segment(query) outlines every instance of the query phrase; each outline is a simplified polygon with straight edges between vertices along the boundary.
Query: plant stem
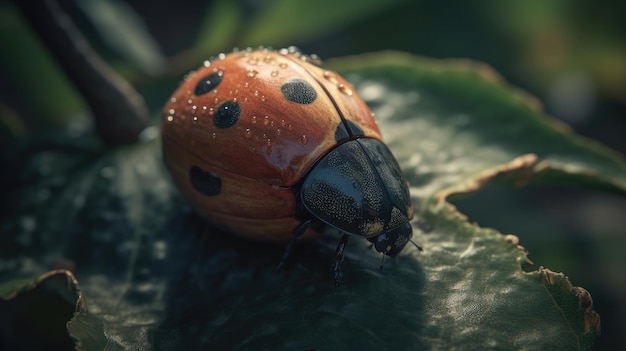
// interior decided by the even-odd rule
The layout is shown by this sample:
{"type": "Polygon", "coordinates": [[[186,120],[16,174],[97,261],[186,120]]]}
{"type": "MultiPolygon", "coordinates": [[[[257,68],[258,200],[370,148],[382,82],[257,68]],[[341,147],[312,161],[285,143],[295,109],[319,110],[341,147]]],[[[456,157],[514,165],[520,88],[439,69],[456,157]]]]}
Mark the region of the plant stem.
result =
{"type": "Polygon", "coordinates": [[[61,7],[56,0],[22,1],[18,0],[14,2],[28,22],[80,92],[91,109],[96,131],[105,143],[112,146],[131,143],[137,140],[138,134],[149,124],[149,113],[142,96],[123,78],[112,69],[93,49],[74,24],[72,20],[61,7]]]}

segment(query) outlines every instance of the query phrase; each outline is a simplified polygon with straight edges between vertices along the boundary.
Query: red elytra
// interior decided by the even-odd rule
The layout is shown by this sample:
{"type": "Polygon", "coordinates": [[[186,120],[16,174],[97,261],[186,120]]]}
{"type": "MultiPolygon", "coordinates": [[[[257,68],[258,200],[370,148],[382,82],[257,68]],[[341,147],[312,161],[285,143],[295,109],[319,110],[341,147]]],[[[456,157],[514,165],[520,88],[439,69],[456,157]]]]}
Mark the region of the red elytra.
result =
{"type": "Polygon", "coordinates": [[[165,162],[177,186],[197,212],[216,225],[241,236],[262,241],[289,242],[279,266],[284,264],[297,238],[318,231],[334,231],[342,234],[335,257],[334,280],[338,286],[342,276],[340,266],[349,237],[359,236],[371,241],[377,251],[390,256],[397,255],[411,239],[413,210],[408,187],[396,160],[385,144],[370,110],[347,82],[336,73],[321,67],[319,60],[302,54],[293,48],[276,51],[260,49],[222,55],[186,77],[163,110],[162,139],[165,162]]]}
{"type": "Polygon", "coordinates": [[[188,75],[163,108],[162,138],[165,160],[176,184],[195,210],[212,222],[225,226],[238,235],[258,240],[283,242],[289,239],[293,230],[302,220],[296,215],[297,186],[314,163],[337,144],[336,133],[343,120],[348,120],[361,129],[365,137],[382,140],[380,132],[369,108],[344,79],[336,73],[318,66],[319,61],[293,50],[274,51],[262,50],[236,52],[221,56],[188,75]],[[216,194],[208,196],[199,191],[190,180],[190,169],[195,166],[206,174],[218,176],[222,187],[216,194]],[[224,110],[238,105],[240,110],[235,122],[224,110]],[[219,123],[215,123],[216,115],[232,119],[219,123]],[[307,95],[307,89],[312,89],[316,98],[307,95]],[[294,87],[290,96],[288,83],[294,87]]]}

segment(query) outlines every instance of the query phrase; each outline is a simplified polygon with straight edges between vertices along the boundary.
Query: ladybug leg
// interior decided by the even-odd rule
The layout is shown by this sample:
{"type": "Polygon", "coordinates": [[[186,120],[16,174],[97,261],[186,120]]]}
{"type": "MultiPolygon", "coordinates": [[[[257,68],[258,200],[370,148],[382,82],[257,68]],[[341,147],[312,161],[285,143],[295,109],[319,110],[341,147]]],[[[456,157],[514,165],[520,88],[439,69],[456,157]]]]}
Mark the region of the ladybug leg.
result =
{"type": "Polygon", "coordinates": [[[313,220],[309,219],[309,220],[304,221],[299,225],[295,228],[289,241],[283,253],[283,255],[279,263],[275,269],[275,271],[279,271],[285,264],[287,260],[291,254],[296,240],[303,235],[307,230],[313,223],[313,220]]]}
{"type": "Polygon", "coordinates": [[[334,280],[335,282],[335,286],[339,286],[341,280],[343,276],[340,266],[344,259],[345,248],[348,242],[349,238],[349,234],[344,234],[341,238],[336,249],[335,263],[333,271],[334,280]]]}

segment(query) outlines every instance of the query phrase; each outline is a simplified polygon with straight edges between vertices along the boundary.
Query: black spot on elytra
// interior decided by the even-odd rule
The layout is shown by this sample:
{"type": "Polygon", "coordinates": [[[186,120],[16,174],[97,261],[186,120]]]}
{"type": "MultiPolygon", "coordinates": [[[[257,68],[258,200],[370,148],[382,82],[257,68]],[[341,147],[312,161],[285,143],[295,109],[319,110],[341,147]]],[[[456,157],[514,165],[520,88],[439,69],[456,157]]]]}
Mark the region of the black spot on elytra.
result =
{"type": "Polygon", "coordinates": [[[340,141],[352,137],[359,136],[363,136],[364,134],[363,130],[355,123],[349,120],[345,120],[340,122],[337,127],[335,133],[335,140],[339,142],[340,141]],[[348,129],[345,128],[347,124],[348,129]]]}
{"type": "Polygon", "coordinates": [[[202,95],[208,93],[214,89],[220,84],[223,79],[223,74],[220,72],[215,72],[204,77],[199,81],[195,88],[194,92],[196,96],[202,95]]]}
{"type": "Polygon", "coordinates": [[[219,194],[221,191],[221,181],[220,177],[216,174],[211,172],[207,172],[198,167],[194,165],[195,166],[191,166],[189,173],[189,178],[191,183],[195,190],[206,196],[213,196],[219,194]]]}
{"type": "Polygon", "coordinates": [[[240,104],[236,101],[231,100],[223,103],[219,106],[215,112],[213,121],[215,126],[219,128],[228,128],[234,126],[238,121],[241,113],[241,109],[240,104]]]}
{"type": "Polygon", "coordinates": [[[313,102],[317,98],[317,94],[314,88],[306,81],[302,79],[292,79],[282,85],[281,90],[285,98],[290,101],[301,104],[309,104],[313,102]]]}

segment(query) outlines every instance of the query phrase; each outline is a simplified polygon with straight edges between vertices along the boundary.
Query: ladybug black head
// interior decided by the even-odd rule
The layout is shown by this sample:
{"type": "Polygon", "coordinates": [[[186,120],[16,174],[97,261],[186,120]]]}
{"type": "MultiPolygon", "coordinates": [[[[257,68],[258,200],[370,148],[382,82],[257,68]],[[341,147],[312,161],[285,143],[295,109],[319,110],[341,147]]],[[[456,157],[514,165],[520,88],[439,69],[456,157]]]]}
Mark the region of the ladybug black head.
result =
{"type": "Polygon", "coordinates": [[[402,251],[405,246],[410,240],[412,236],[412,227],[408,222],[403,225],[383,233],[375,237],[368,239],[369,241],[373,242],[377,251],[390,256],[395,256],[402,251]]]}

